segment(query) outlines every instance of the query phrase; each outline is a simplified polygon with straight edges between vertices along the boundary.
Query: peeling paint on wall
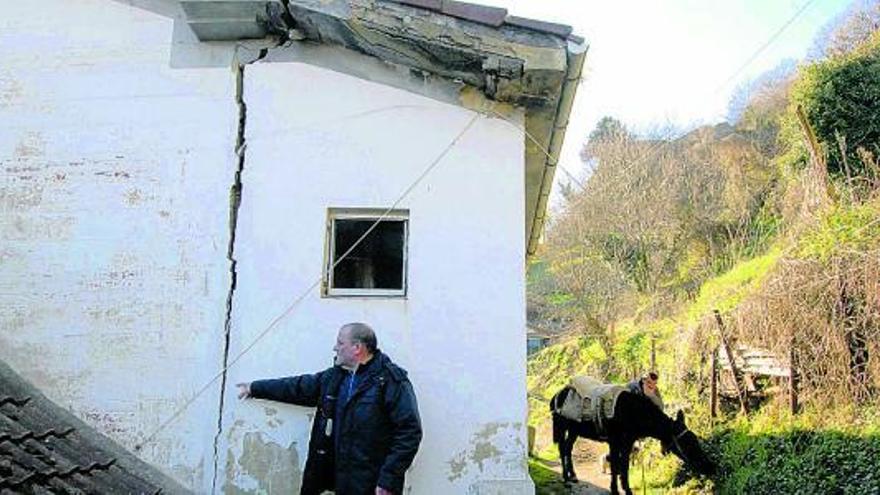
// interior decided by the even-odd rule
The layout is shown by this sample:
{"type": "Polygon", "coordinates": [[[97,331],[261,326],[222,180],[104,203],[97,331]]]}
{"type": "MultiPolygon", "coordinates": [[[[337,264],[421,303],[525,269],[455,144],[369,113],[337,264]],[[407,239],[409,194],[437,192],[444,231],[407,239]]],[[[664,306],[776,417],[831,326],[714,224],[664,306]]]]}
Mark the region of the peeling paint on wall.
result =
{"type": "Polygon", "coordinates": [[[227,479],[222,492],[227,494],[280,493],[296,493],[301,483],[302,473],[300,469],[299,456],[296,443],[292,442],[286,448],[274,442],[266,440],[261,433],[249,432],[244,434],[241,455],[236,461],[231,450],[228,454],[226,471],[227,479]]]}
{"type": "MultiPolygon", "coordinates": [[[[38,206],[43,201],[43,186],[33,185],[31,186],[14,188],[0,188],[0,210],[7,212],[23,211],[38,206]]],[[[7,168],[6,172],[15,173],[15,169],[7,168]]]]}
{"type": "MultiPolygon", "coordinates": [[[[472,435],[467,449],[460,451],[447,462],[449,469],[447,473],[447,480],[454,481],[463,477],[475,466],[481,473],[485,473],[490,467],[507,475],[514,475],[526,469],[525,452],[522,437],[523,424],[518,422],[493,422],[485,424],[476,432],[472,435]]],[[[492,477],[500,475],[496,472],[492,477]]]]}
{"type": "Polygon", "coordinates": [[[276,414],[278,413],[277,409],[269,407],[265,407],[266,421],[266,425],[271,428],[276,428],[284,424],[284,420],[276,414]]]}

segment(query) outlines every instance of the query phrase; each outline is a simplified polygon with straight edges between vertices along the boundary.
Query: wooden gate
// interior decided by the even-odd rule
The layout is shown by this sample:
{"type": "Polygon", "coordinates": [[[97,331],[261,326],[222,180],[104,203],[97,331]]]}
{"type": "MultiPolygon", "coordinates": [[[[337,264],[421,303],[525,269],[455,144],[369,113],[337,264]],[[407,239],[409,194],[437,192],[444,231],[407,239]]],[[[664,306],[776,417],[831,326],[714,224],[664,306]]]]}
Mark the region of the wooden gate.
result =
{"type": "Polygon", "coordinates": [[[798,410],[798,378],[794,358],[793,347],[786,359],[760,348],[743,345],[732,345],[727,337],[720,313],[715,310],[715,317],[721,337],[721,344],[713,350],[711,364],[711,400],[710,407],[712,418],[717,415],[719,394],[735,396],[739,399],[741,410],[747,414],[749,407],[749,395],[758,392],[755,380],[756,376],[766,376],[775,377],[787,384],[791,414],[796,414],[798,410]]]}

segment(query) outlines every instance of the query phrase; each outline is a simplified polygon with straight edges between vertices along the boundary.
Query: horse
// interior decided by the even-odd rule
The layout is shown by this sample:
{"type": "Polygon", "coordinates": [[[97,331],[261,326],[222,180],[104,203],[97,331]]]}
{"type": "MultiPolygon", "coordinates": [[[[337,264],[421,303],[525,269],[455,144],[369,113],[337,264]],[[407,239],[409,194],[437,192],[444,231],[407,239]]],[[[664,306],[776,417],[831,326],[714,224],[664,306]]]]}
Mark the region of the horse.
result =
{"type": "Polygon", "coordinates": [[[577,482],[572,460],[572,451],[575,440],[579,437],[608,442],[610,449],[611,479],[610,493],[619,494],[617,487],[617,477],[619,476],[624,494],[633,494],[629,486],[628,473],[631,451],[636,440],[648,437],[660,440],[664,452],[672,452],[697,473],[710,476],[716,473],[716,465],[702,450],[698,437],[687,428],[683,411],[678,411],[675,420],[671,419],[646,396],[630,391],[621,391],[616,401],[612,417],[604,421],[604,439],[594,421],[575,421],[562,416],[559,411],[567,396],[573,389],[566,386],[551,399],[553,440],[558,446],[565,483],[577,482]]]}

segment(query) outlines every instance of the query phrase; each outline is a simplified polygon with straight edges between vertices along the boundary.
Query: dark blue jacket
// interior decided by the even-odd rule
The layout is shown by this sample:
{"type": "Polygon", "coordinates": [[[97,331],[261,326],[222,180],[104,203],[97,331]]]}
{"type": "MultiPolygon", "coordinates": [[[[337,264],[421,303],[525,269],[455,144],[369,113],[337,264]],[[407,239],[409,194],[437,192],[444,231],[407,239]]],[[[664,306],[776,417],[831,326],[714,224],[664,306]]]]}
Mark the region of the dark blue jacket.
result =
{"type": "Polygon", "coordinates": [[[420,444],[422,433],[416,397],[406,371],[396,365],[382,352],[377,351],[372,360],[358,369],[356,381],[349,400],[337,410],[337,400],[340,386],[349,372],[337,365],[315,374],[252,382],[250,387],[251,397],[271,400],[318,408],[312,427],[307,460],[301,490],[301,495],[314,495],[333,489],[337,495],[374,495],[376,485],[398,494],[403,492],[405,472],[411,464],[420,444]]]}

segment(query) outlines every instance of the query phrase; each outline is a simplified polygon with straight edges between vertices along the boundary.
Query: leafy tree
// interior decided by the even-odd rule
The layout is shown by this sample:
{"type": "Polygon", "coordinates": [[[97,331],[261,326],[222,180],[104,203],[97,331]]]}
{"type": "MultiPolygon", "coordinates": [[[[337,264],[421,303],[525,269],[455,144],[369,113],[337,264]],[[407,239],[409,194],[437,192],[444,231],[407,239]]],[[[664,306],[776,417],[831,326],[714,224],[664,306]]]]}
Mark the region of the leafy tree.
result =
{"type": "MultiPolygon", "coordinates": [[[[868,41],[852,52],[816,62],[802,68],[800,77],[795,83],[792,94],[792,114],[796,105],[802,106],[820,141],[825,147],[829,172],[840,176],[861,175],[866,173],[866,165],[860,158],[859,148],[875,154],[880,153],[880,121],[877,117],[877,103],[880,99],[880,32],[876,32],[868,41]]],[[[793,118],[789,117],[787,138],[797,161],[805,162],[806,154],[793,118]]]]}

